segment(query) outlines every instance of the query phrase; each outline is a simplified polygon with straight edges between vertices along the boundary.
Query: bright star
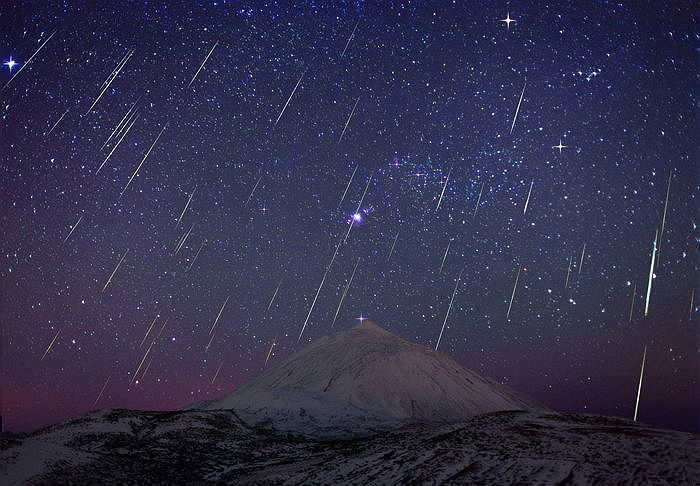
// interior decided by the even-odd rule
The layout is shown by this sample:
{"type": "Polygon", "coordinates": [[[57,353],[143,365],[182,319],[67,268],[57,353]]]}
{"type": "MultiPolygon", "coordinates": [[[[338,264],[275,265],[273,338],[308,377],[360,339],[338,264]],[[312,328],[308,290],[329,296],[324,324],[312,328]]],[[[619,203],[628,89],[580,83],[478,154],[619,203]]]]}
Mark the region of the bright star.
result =
{"type": "Polygon", "coordinates": [[[509,11],[505,19],[498,20],[506,23],[508,30],[510,26],[510,23],[517,22],[517,20],[511,19],[509,16],[509,11]]]}
{"type": "Polygon", "coordinates": [[[11,72],[14,67],[18,64],[16,61],[15,62],[11,56],[10,59],[2,64],[6,65],[8,67],[10,72],[11,72]]]}
{"type": "Polygon", "coordinates": [[[560,155],[563,148],[567,148],[567,146],[563,145],[561,140],[560,138],[559,144],[551,147],[559,149],[560,155]]]}
{"type": "Polygon", "coordinates": [[[362,215],[359,213],[354,213],[352,216],[353,220],[358,223],[362,221],[362,215]]]}
{"type": "Polygon", "coordinates": [[[364,317],[363,316],[361,313],[360,317],[359,317],[355,319],[360,321],[360,323],[361,325],[363,321],[369,319],[364,317]]]}

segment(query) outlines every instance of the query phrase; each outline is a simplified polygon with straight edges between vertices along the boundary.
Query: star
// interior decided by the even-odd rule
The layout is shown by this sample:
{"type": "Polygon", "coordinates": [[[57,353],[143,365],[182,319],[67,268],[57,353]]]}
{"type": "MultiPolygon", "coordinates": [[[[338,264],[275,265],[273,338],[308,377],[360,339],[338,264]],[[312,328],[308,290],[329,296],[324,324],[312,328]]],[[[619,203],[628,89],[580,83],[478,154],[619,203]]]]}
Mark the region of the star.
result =
{"type": "Polygon", "coordinates": [[[563,146],[561,140],[560,138],[559,144],[551,147],[559,149],[560,155],[562,150],[562,149],[568,147],[564,145],[563,146]]]}
{"type": "Polygon", "coordinates": [[[509,16],[509,11],[505,19],[498,20],[506,23],[508,30],[510,26],[510,23],[517,22],[517,20],[511,19],[509,16]]]}
{"type": "Polygon", "coordinates": [[[11,72],[14,67],[18,64],[16,61],[15,62],[11,56],[10,59],[7,61],[3,63],[3,64],[7,66],[10,72],[11,72]]]}
{"type": "Polygon", "coordinates": [[[352,216],[352,220],[353,218],[354,222],[358,223],[362,221],[362,215],[359,213],[354,213],[352,216]]]}
{"type": "Polygon", "coordinates": [[[369,319],[365,317],[364,317],[361,312],[361,316],[355,319],[360,321],[360,323],[361,325],[363,321],[369,319]]]}

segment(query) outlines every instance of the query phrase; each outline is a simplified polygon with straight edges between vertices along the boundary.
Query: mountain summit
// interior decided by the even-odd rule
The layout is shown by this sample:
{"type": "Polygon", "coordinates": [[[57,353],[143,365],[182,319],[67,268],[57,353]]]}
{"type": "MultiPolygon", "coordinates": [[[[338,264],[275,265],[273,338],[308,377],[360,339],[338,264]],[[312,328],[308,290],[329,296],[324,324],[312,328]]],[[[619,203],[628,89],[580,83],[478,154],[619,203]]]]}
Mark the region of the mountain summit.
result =
{"type": "Polygon", "coordinates": [[[351,329],[320,338],[276,365],[268,369],[233,392],[219,399],[196,404],[191,407],[206,410],[233,409],[275,422],[303,417],[327,425],[341,425],[340,422],[358,419],[391,422],[451,422],[463,420],[483,413],[508,410],[541,411],[545,408],[492,380],[463,367],[448,355],[402,339],[368,320],[351,329]]]}

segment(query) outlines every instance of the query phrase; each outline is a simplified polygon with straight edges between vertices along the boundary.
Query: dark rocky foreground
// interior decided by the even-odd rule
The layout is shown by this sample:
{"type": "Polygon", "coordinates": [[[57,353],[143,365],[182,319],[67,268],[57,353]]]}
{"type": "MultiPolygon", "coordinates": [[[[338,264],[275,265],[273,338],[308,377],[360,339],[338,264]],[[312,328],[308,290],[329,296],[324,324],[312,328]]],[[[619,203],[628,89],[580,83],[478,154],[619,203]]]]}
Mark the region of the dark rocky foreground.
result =
{"type": "Polygon", "coordinates": [[[37,431],[23,439],[0,439],[0,484],[200,484],[210,482],[240,485],[325,484],[528,484],[557,485],[576,484],[696,484],[700,474],[700,439],[696,435],[653,428],[642,424],[602,416],[523,412],[495,412],[450,425],[416,424],[362,439],[332,441],[277,433],[269,428],[251,428],[232,410],[155,412],[106,409],[37,431]]]}

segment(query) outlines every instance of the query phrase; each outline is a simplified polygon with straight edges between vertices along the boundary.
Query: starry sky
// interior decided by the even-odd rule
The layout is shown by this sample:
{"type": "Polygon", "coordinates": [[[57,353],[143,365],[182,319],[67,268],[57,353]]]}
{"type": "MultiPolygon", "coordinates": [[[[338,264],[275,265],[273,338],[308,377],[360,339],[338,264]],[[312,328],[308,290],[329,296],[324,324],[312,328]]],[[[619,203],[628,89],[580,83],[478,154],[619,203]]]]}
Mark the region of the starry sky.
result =
{"type": "Polygon", "coordinates": [[[690,2],[567,1],[561,2],[301,2],[297,4],[249,1],[169,2],[83,2],[5,1],[0,8],[1,219],[1,408],[6,430],[27,431],[101,407],[168,409],[227,393],[264,369],[324,334],[353,327],[364,316],[403,338],[435,348],[450,354],[467,367],[494,378],[556,410],[633,417],[643,352],[647,348],[638,419],[658,426],[698,431],[697,202],[697,17],[690,2]]]}

